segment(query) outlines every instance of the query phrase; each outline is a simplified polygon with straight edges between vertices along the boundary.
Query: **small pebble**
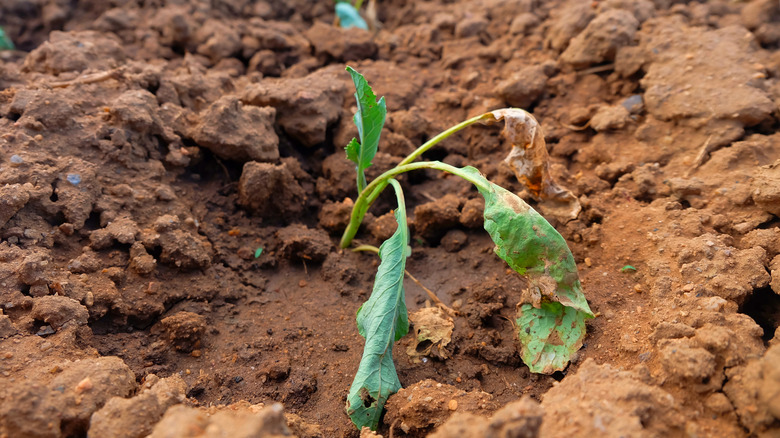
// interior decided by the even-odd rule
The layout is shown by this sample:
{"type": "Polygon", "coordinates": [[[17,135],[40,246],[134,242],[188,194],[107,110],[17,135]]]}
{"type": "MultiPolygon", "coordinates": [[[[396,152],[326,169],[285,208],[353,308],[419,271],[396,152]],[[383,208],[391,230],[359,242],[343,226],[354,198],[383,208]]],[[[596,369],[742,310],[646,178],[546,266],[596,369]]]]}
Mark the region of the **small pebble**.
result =
{"type": "Polygon", "coordinates": [[[639,284],[635,284],[634,287],[634,291],[638,293],[641,293],[642,291],[642,286],[639,284]]]}
{"type": "MultiPolygon", "coordinates": [[[[38,336],[46,336],[55,333],[55,331],[52,327],[48,325],[43,325],[40,329],[36,334],[38,336]]],[[[46,343],[45,343],[41,345],[41,349],[43,350],[44,349],[44,345],[48,344],[46,343]]],[[[50,348],[50,344],[47,348],[47,349],[50,348]]]]}
{"type": "Polygon", "coordinates": [[[23,163],[25,161],[18,155],[15,154],[10,157],[10,161],[12,164],[19,165],[23,163]]]}
{"type": "Polygon", "coordinates": [[[90,378],[91,377],[85,377],[83,380],[78,383],[74,391],[78,394],[80,394],[93,388],[93,384],[90,378]]]}
{"type": "Polygon", "coordinates": [[[72,185],[77,186],[81,181],[81,176],[78,174],[68,174],[66,177],[67,181],[71,183],[72,185]]]}
{"type": "Polygon", "coordinates": [[[458,402],[456,400],[452,399],[453,400],[450,400],[448,404],[448,408],[450,411],[454,411],[457,410],[458,406],[458,402]]]}
{"type": "Polygon", "coordinates": [[[58,226],[59,230],[66,236],[70,236],[73,235],[75,231],[75,227],[73,224],[69,223],[64,223],[58,226]]]}

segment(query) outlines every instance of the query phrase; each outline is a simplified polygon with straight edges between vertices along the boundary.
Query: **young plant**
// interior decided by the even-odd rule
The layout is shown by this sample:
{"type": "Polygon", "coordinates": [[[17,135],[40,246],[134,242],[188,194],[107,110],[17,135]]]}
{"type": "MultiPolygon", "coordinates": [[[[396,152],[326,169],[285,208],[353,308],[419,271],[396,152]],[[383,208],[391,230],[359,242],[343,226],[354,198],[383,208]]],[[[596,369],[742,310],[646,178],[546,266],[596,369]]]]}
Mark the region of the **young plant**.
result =
{"type": "MultiPolygon", "coordinates": [[[[437,161],[415,161],[423,153],[452,134],[472,124],[504,121],[507,134],[515,147],[540,155],[532,144],[544,146],[538,124],[528,112],[513,108],[497,110],[474,117],[450,128],[425,143],[394,167],[367,184],[364,173],[376,153],[386,113],[384,98],[378,100],[363,76],[347,66],[355,85],[358,108],[354,118],[361,141],[353,139],[346,148],[347,158],[356,164],[359,195],[354,204],[350,220],[340,243],[343,249],[350,245],[368,209],[386,187],[391,184],[395,191],[398,204],[395,214],[398,225],[396,233],[382,244],[379,251],[381,260],[370,299],[357,311],[358,331],[366,340],[362,359],[347,399],[347,412],[358,429],[366,426],[376,430],[385,403],[390,396],[401,388],[392,360],[392,344],[408,332],[409,327],[403,287],[403,279],[406,260],[410,253],[406,211],[401,185],[393,178],[403,173],[420,169],[436,169],[455,175],[473,184],[485,200],[484,225],[495,244],[495,253],[518,273],[527,277],[529,285],[517,306],[516,325],[521,357],[532,372],[549,374],[565,368],[573,354],[581,347],[585,332],[585,320],[594,316],[583,294],[573,256],[561,235],[538,213],[514,193],[490,182],[476,168],[469,166],[459,168],[437,161]]],[[[553,192],[559,197],[562,192],[556,188],[553,192]]]]}
{"type": "Polygon", "coordinates": [[[357,27],[361,29],[368,30],[368,25],[359,12],[360,7],[362,6],[363,0],[356,0],[354,4],[347,0],[336,0],[335,11],[339,25],[343,28],[357,27]]]}
{"type": "Polygon", "coordinates": [[[2,27],[0,27],[0,50],[14,50],[15,48],[14,44],[4,31],[2,27]]]}

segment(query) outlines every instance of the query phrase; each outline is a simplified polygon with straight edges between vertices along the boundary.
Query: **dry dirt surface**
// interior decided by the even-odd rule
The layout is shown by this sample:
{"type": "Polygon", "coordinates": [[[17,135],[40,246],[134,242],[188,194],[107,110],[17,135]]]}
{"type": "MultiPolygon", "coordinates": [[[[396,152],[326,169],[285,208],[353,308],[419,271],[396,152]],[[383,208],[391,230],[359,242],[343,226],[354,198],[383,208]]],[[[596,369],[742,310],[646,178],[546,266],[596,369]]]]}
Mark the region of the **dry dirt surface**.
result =
{"type": "MultiPolygon", "coordinates": [[[[532,374],[520,359],[512,319],[526,283],[492,253],[493,244],[481,225],[482,197],[465,182],[427,171],[403,176],[412,230],[409,272],[457,312],[446,342],[420,347],[411,332],[393,350],[403,391],[390,398],[378,435],[400,437],[774,437],[780,434],[780,4],[775,0],[732,1],[630,0],[376,0],[377,30],[334,28],[333,0],[2,0],[0,23],[18,47],[0,56],[0,437],[358,437],[345,411],[346,396],[363,350],[354,315],[371,291],[378,258],[337,248],[356,194],[354,169],[342,148],[355,135],[353,90],[345,64],[358,69],[387,101],[389,116],[369,179],[396,164],[416,146],[451,125],[489,110],[515,105],[531,111],[543,126],[554,176],[577,196],[583,211],[566,224],[549,218],[571,246],[595,319],[589,321],[586,343],[566,370],[549,376],[532,374]]],[[[472,127],[446,140],[424,156],[458,166],[474,165],[493,181],[531,200],[503,159],[510,149],[497,127],[472,127]]],[[[356,242],[377,246],[395,230],[390,195],[374,204],[356,242]]],[[[423,288],[407,279],[406,292],[410,313],[431,306],[423,288]]]]}

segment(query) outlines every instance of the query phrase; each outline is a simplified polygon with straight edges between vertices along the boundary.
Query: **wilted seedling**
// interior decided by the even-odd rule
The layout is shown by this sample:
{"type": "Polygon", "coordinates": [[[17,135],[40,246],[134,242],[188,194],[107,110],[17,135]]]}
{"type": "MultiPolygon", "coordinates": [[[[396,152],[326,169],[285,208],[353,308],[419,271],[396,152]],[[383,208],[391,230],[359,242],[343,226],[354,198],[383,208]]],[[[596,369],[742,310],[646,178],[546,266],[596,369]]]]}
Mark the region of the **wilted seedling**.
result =
{"type": "Polygon", "coordinates": [[[496,245],[494,252],[520,274],[526,276],[530,283],[517,306],[516,324],[521,357],[532,372],[549,374],[564,369],[572,356],[581,346],[585,333],[585,320],[594,317],[582,291],[574,259],[562,236],[538,213],[518,196],[490,182],[476,169],[470,166],[459,168],[437,161],[415,162],[424,152],[454,133],[472,124],[505,121],[504,135],[514,146],[507,160],[535,198],[544,203],[549,212],[564,221],[577,216],[580,207],[574,195],[555,184],[548,171],[547,156],[541,129],[533,117],[522,109],[510,108],[489,112],[460,123],[432,138],[391,169],[367,184],[364,174],[375,156],[386,114],[384,98],[378,100],[363,76],[347,66],[355,85],[358,108],[354,121],[358,128],[359,139],[354,139],[346,146],[347,158],[356,164],[359,196],[354,203],[350,221],[340,242],[343,249],[350,245],[368,209],[386,187],[392,184],[399,205],[395,211],[398,229],[379,249],[380,263],[370,298],[357,312],[358,331],[366,340],[362,359],[347,399],[347,411],[358,430],[365,426],[376,429],[385,403],[390,396],[401,388],[392,359],[392,345],[409,331],[409,324],[403,286],[406,259],[411,253],[403,192],[395,176],[417,169],[436,169],[455,175],[473,184],[485,199],[484,226],[496,245]]]}

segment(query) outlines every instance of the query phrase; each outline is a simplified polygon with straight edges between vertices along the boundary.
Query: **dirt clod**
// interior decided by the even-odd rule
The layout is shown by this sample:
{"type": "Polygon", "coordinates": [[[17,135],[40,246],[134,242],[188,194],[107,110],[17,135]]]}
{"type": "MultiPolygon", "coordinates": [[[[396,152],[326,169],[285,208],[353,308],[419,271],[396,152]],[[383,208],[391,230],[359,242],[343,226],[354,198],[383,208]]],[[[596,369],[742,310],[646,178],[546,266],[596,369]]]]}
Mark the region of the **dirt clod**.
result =
{"type": "Polygon", "coordinates": [[[323,262],[333,246],[328,235],[323,231],[316,229],[312,229],[302,225],[295,224],[281,229],[277,233],[277,237],[281,240],[282,245],[280,250],[284,257],[293,260],[302,261],[323,262]]]}
{"type": "Polygon", "coordinates": [[[226,96],[219,99],[206,109],[201,121],[192,134],[194,139],[198,144],[208,148],[216,155],[222,158],[231,160],[272,162],[279,158],[278,144],[279,140],[273,129],[273,124],[276,114],[276,109],[269,107],[244,106],[236,96],[226,96]]]}
{"type": "Polygon", "coordinates": [[[271,218],[279,215],[284,218],[291,218],[301,213],[304,199],[304,192],[296,180],[292,172],[286,163],[276,165],[268,163],[260,163],[252,161],[244,165],[238,187],[240,204],[249,208],[262,217],[271,218]]]}
{"type": "Polygon", "coordinates": [[[590,22],[584,30],[570,41],[569,45],[561,55],[561,60],[578,68],[583,68],[591,65],[614,60],[617,50],[621,47],[632,43],[639,24],[636,18],[630,12],[619,9],[611,9],[600,14],[590,22]]]}
{"type": "Polygon", "coordinates": [[[34,299],[31,315],[33,319],[45,322],[55,329],[59,329],[64,327],[68,324],[78,326],[86,324],[89,316],[87,309],[77,301],[68,297],[58,296],[43,296],[34,299]]]}
{"type": "Polygon", "coordinates": [[[675,408],[675,399],[662,389],[645,384],[637,375],[627,371],[618,371],[607,365],[598,365],[589,358],[580,367],[575,375],[548,391],[542,403],[545,414],[545,419],[540,430],[540,437],[548,434],[587,433],[617,434],[636,433],[671,433],[682,429],[683,419],[675,408]],[[610,404],[602,404],[606,400],[610,400],[610,404]],[[601,418],[597,423],[592,418],[601,418]]]}
{"type": "Polygon", "coordinates": [[[91,416],[88,438],[96,437],[117,438],[121,437],[134,438],[143,438],[151,433],[153,425],[157,423],[169,407],[184,402],[185,398],[186,385],[180,376],[175,374],[170,377],[161,379],[152,374],[145,376],[140,393],[130,398],[114,397],[108,400],[104,406],[91,416]]]}
{"type": "Polygon", "coordinates": [[[206,329],[206,318],[200,315],[190,312],[183,311],[164,318],[160,321],[161,327],[171,345],[179,351],[189,353],[201,345],[201,339],[206,329]]]}
{"type": "Polygon", "coordinates": [[[182,405],[176,405],[169,408],[148,437],[153,438],[183,438],[191,436],[190,430],[201,430],[206,432],[206,437],[216,437],[226,434],[238,438],[248,438],[258,436],[273,438],[286,436],[290,434],[283,412],[283,408],[279,403],[266,407],[262,405],[251,405],[244,403],[235,405],[217,407],[208,409],[189,407],[182,405]]]}
{"type": "Polygon", "coordinates": [[[447,230],[459,223],[461,201],[455,195],[447,194],[439,200],[426,203],[419,206],[414,209],[414,223],[415,231],[424,238],[434,240],[440,237],[447,230]]]}
{"type": "Polygon", "coordinates": [[[454,400],[457,404],[457,412],[462,413],[482,414],[493,408],[495,403],[490,395],[480,391],[467,392],[446,384],[441,384],[429,379],[403,389],[389,399],[386,405],[387,411],[384,422],[389,425],[394,423],[406,433],[413,432],[431,430],[443,424],[454,411],[449,409],[450,403],[454,400]]]}
{"type": "Polygon", "coordinates": [[[535,438],[540,436],[539,432],[543,419],[543,411],[538,402],[526,397],[520,400],[513,402],[497,411],[492,417],[486,418],[470,413],[456,413],[429,437],[434,438],[441,438],[455,436],[469,438],[501,438],[505,437],[528,438],[535,438]]]}
{"type": "Polygon", "coordinates": [[[544,66],[531,66],[525,68],[514,74],[509,78],[499,83],[496,88],[496,93],[500,96],[511,106],[521,108],[529,108],[534,104],[544,91],[547,80],[544,66]]]}
{"type": "Polygon", "coordinates": [[[270,80],[248,87],[242,100],[252,105],[276,107],[278,122],[287,133],[306,146],[312,146],[322,143],[325,139],[327,128],[338,120],[346,88],[344,80],[339,76],[335,76],[335,70],[319,70],[303,78],[270,80]]]}

